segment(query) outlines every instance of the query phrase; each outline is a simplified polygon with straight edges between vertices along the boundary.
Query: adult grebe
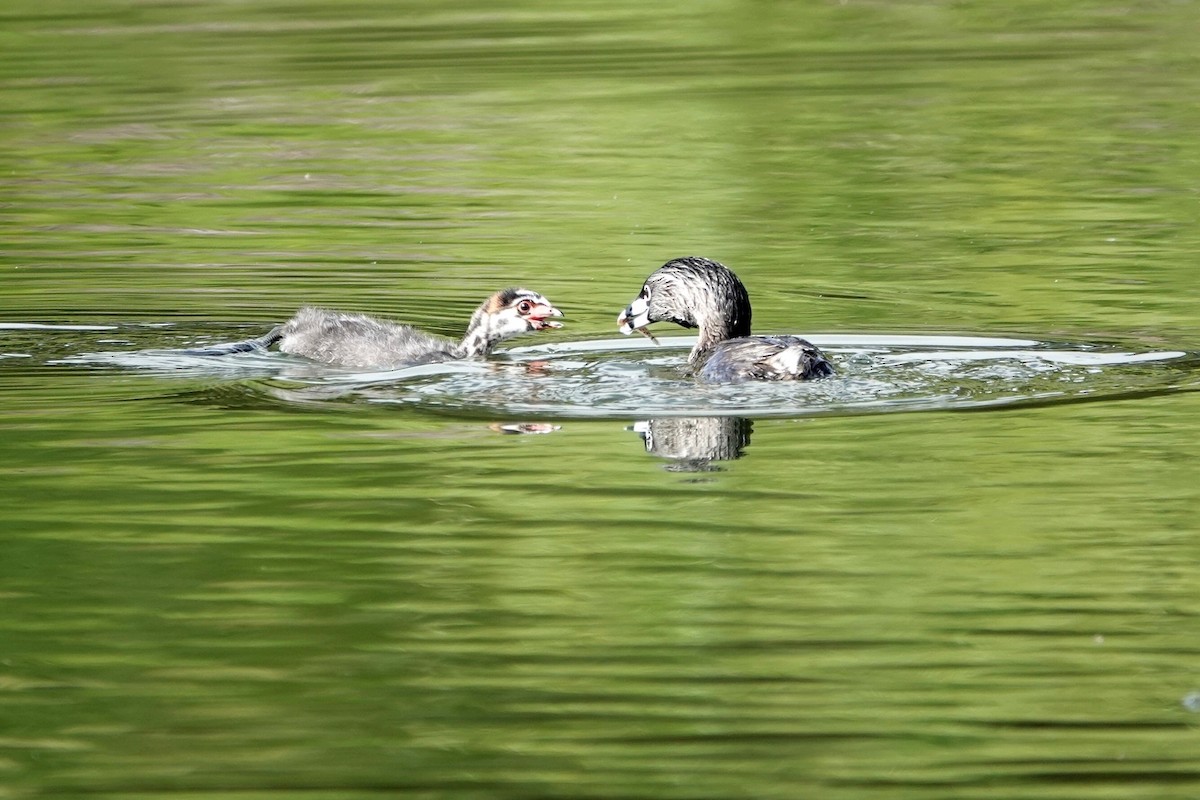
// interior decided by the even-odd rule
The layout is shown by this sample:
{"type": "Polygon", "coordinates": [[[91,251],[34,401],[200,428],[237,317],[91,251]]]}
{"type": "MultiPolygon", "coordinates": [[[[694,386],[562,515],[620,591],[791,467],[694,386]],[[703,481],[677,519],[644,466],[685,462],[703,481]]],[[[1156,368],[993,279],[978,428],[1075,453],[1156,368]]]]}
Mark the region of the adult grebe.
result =
{"type": "Polygon", "coordinates": [[[699,379],[714,382],[730,382],[750,380],[806,380],[835,374],[833,367],[819,349],[804,339],[789,335],[751,336],[751,309],[748,294],[743,284],[733,272],[718,262],[698,256],[670,260],[647,278],[640,293],[618,316],[619,331],[627,335],[654,322],[667,321],[698,330],[698,339],[687,360],[699,379]]]}

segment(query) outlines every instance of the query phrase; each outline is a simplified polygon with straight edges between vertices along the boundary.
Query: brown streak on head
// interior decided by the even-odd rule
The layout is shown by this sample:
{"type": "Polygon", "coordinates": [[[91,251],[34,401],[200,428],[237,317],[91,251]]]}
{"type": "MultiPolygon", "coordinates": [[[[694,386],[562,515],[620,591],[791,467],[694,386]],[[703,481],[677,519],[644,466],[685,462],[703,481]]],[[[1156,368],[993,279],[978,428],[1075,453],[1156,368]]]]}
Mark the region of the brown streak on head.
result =
{"type": "Polygon", "coordinates": [[[486,308],[488,314],[496,313],[504,308],[514,304],[520,298],[532,294],[527,290],[515,287],[511,287],[497,292],[487,301],[486,308]]]}
{"type": "Polygon", "coordinates": [[[494,314],[500,311],[506,305],[503,292],[497,292],[488,298],[484,305],[483,309],[486,314],[494,314]]]}

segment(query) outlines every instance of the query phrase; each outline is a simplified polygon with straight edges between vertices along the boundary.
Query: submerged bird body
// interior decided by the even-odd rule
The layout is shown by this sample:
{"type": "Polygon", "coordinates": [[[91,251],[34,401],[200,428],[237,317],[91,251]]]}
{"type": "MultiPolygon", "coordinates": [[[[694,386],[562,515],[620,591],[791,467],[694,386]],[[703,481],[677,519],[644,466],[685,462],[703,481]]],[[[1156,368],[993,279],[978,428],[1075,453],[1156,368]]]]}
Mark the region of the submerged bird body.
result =
{"type": "Polygon", "coordinates": [[[379,319],[362,314],[339,312],[308,306],[300,308],[294,317],[265,336],[250,340],[191,351],[195,354],[216,355],[265,348],[278,342],[280,351],[339,367],[375,369],[391,369],[429,363],[486,357],[500,341],[522,333],[562,327],[561,323],[548,318],[564,316],[543,296],[527,289],[511,288],[494,293],[474,311],[462,341],[424,332],[412,326],[379,319]]]}
{"type": "Polygon", "coordinates": [[[301,308],[281,329],[280,351],[324,363],[347,367],[393,368],[402,365],[414,365],[465,358],[460,344],[446,337],[424,332],[412,326],[378,319],[362,314],[338,312],[309,306],[301,308]]]}
{"type": "Polygon", "coordinates": [[[750,335],[751,311],[749,298],[744,286],[734,273],[718,262],[696,256],[669,261],[647,278],[640,293],[618,317],[619,329],[627,335],[654,322],[669,321],[687,328],[698,328],[697,341],[687,360],[699,379],[712,382],[732,382],[748,380],[806,380],[835,374],[833,367],[817,347],[799,337],[787,335],[754,336],[750,335]]]}
{"type": "Polygon", "coordinates": [[[745,380],[805,380],[833,375],[834,368],[817,347],[803,338],[789,335],[743,337],[727,340],[717,345],[699,371],[701,379],[712,382],[733,382],[745,380]]]}

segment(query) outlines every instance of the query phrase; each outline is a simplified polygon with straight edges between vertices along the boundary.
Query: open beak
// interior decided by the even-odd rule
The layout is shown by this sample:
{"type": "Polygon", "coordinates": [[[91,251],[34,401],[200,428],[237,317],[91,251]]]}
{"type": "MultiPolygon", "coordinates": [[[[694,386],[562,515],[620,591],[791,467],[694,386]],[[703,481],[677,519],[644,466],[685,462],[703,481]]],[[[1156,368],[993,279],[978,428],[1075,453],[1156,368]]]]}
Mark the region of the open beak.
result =
{"type": "Polygon", "coordinates": [[[643,297],[638,297],[617,316],[618,330],[625,335],[630,335],[633,331],[641,329],[650,323],[648,307],[648,303],[643,297]]]}
{"type": "Polygon", "coordinates": [[[563,313],[559,310],[551,305],[545,304],[537,304],[524,317],[530,325],[532,330],[537,331],[543,330],[549,328],[559,328],[563,327],[563,323],[548,319],[551,317],[564,317],[563,313]]]}

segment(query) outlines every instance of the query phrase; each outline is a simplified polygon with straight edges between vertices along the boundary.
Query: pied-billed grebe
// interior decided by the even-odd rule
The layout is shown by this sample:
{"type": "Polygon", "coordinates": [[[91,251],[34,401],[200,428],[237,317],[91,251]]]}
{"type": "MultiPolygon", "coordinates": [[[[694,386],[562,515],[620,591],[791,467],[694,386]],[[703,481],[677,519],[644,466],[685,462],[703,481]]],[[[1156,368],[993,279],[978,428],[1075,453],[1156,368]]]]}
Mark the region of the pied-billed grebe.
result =
{"type": "Polygon", "coordinates": [[[618,316],[619,331],[627,335],[654,322],[667,321],[698,330],[698,339],[687,360],[700,379],[715,382],[731,382],[749,380],[805,380],[834,374],[833,367],[819,349],[804,339],[788,335],[750,336],[751,308],[746,288],[733,272],[718,262],[699,257],[688,257],[670,260],[647,278],[640,293],[618,316]]]}
{"type": "Polygon", "coordinates": [[[366,315],[333,311],[312,307],[302,307],[291,320],[257,339],[189,351],[195,354],[215,355],[266,348],[278,342],[281,351],[339,367],[385,369],[437,362],[486,357],[499,341],[522,333],[562,327],[562,323],[549,319],[564,315],[541,294],[522,288],[510,288],[495,293],[475,309],[461,342],[418,330],[412,326],[378,319],[366,315]]]}

